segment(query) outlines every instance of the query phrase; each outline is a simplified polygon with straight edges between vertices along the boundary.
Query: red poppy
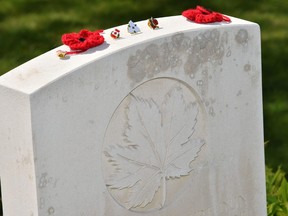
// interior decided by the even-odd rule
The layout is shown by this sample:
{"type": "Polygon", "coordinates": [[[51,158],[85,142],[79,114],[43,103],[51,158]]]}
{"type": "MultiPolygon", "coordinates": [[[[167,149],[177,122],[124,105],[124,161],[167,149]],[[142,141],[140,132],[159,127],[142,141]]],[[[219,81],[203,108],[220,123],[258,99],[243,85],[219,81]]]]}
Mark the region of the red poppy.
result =
{"type": "Polygon", "coordinates": [[[84,29],[77,33],[71,33],[63,34],[62,37],[62,43],[68,46],[73,50],[81,52],[83,52],[89,49],[90,48],[100,45],[104,42],[104,37],[99,33],[103,32],[103,30],[99,30],[94,32],[89,31],[89,30],[84,29]]]}
{"type": "Polygon", "coordinates": [[[189,9],[182,12],[182,15],[188,19],[197,23],[209,23],[225,21],[227,22],[231,22],[230,18],[217,12],[214,12],[205,8],[201,6],[198,6],[194,9],[189,9]]]}

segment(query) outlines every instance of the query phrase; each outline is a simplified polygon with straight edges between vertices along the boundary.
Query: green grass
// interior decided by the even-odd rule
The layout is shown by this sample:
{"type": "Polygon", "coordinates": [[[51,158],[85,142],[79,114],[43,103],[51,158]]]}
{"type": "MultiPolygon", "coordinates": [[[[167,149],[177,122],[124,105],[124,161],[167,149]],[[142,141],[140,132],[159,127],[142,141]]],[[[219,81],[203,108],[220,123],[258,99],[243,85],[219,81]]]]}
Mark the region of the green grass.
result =
{"type": "Polygon", "coordinates": [[[287,216],[288,214],[288,183],[285,177],[285,172],[279,167],[276,172],[273,172],[271,168],[266,168],[266,180],[267,202],[267,215],[270,216],[287,216]]]}

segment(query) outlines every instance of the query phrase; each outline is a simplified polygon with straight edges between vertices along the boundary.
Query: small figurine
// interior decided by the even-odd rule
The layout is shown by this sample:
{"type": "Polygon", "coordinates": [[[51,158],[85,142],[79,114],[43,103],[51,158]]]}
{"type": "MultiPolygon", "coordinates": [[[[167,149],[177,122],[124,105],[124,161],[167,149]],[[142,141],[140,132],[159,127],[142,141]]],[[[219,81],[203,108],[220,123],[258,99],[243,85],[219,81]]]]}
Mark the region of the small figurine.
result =
{"type": "Polygon", "coordinates": [[[56,52],[57,56],[62,59],[66,57],[67,52],[65,51],[59,50],[57,51],[56,52]]]}
{"type": "Polygon", "coordinates": [[[120,30],[116,29],[112,31],[110,35],[112,38],[116,39],[120,37],[120,30]]]}
{"type": "Polygon", "coordinates": [[[148,20],[148,26],[154,30],[157,29],[159,29],[158,23],[157,19],[156,19],[152,17],[149,19],[148,20]]]}
{"type": "Polygon", "coordinates": [[[136,25],[138,24],[133,23],[131,19],[128,24],[128,25],[127,29],[130,34],[135,34],[140,32],[140,30],[138,26],[136,25]]]}

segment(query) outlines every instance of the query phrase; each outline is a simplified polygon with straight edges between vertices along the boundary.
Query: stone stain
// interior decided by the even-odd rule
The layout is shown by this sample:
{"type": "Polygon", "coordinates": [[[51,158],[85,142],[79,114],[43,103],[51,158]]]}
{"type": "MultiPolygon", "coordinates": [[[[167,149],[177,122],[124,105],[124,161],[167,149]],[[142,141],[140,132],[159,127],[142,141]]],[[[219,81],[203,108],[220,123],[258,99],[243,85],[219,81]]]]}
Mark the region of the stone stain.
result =
{"type": "Polygon", "coordinates": [[[40,199],[40,207],[42,210],[45,206],[45,200],[42,196],[40,199]]]}
{"type": "Polygon", "coordinates": [[[22,166],[20,167],[30,166],[32,163],[32,159],[29,153],[29,152],[26,154],[21,154],[17,160],[16,158],[16,163],[19,167],[22,166]]]}
{"type": "Polygon", "coordinates": [[[193,79],[200,66],[208,62],[215,66],[220,65],[223,63],[222,59],[227,52],[224,45],[228,43],[228,33],[226,32],[221,35],[218,30],[214,29],[215,30],[209,30],[199,34],[193,38],[188,37],[181,33],[176,34],[161,44],[160,45],[153,43],[142,49],[138,49],[135,54],[130,56],[127,62],[128,71],[127,72],[127,76],[134,82],[139,82],[146,78],[151,78],[157,74],[165,71],[169,69],[172,70],[180,66],[184,68],[185,73],[193,79]]]}
{"type": "Polygon", "coordinates": [[[239,44],[243,46],[246,46],[248,42],[249,38],[249,36],[248,31],[244,29],[240,29],[236,35],[235,37],[235,41],[239,44]]]}
{"type": "Polygon", "coordinates": [[[213,117],[215,117],[216,114],[213,107],[211,106],[209,109],[209,115],[213,117]]]}
{"type": "Polygon", "coordinates": [[[251,69],[251,65],[248,63],[244,65],[244,70],[245,72],[249,72],[251,69]]]}
{"type": "Polygon", "coordinates": [[[232,53],[231,50],[231,49],[232,48],[228,47],[226,55],[226,57],[230,57],[232,53]]]}
{"type": "Polygon", "coordinates": [[[22,81],[27,80],[34,76],[37,76],[41,73],[35,68],[30,68],[23,73],[19,73],[17,76],[18,79],[22,81]]]}
{"type": "MultiPolygon", "coordinates": [[[[48,174],[46,173],[42,173],[40,178],[39,181],[38,187],[41,189],[46,187],[50,184],[52,183],[53,179],[52,177],[48,177],[48,174]]],[[[56,186],[57,180],[55,180],[54,183],[54,187],[56,186]]]]}
{"type": "Polygon", "coordinates": [[[68,100],[67,96],[62,96],[62,101],[63,103],[67,103],[68,101],[68,100]]]}
{"type": "Polygon", "coordinates": [[[256,70],[255,66],[251,65],[250,63],[246,63],[243,67],[244,72],[245,72],[249,75],[251,82],[252,86],[257,86],[259,83],[260,74],[259,71],[256,70]]]}
{"type": "Polygon", "coordinates": [[[39,181],[39,188],[45,188],[47,185],[48,184],[47,173],[42,173],[39,181]]]}
{"type": "Polygon", "coordinates": [[[55,213],[55,209],[53,207],[49,207],[48,212],[49,215],[51,215],[55,213]]]}
{"type": "MultiPolygon", "coordinates": [[[[232,54],[231,49],[228,45],[229,34],[226,32],[221,33],[217,28],[212,30],[208,30],[190,38],[183,33],[178,33],[167,39],[162,44],[151,43],[143,49],[138,49],[135,54],[130,56],[127,62],[127,75],[133,83],[141,82],[142,80],[152,78],[159,73],[169,70],[177,72],[183,70],[190,79],[195,79],[195,83],[202,96],[205,97],[209,87],[209,80],[212,80],[213,74],[209,73],[210,67],[214,67],[214,72],[218,71],[222,72],[223,68],[217,68],[223,64],[223,58],[229,58],[232,54]]],[[[246,43],[248,40],[248,33],[245,29],[241,31],[239,31],[235,39],[241,43],[246,43]]],[[[213,106],[206,106],[211,117],[215,116],[215,112],[213,106]]]]}
{"type": "Polygon", "coordinates": [[[241,96],[242,94],[242,90],[239,90],[236,95],[237,96],[241,96]]]}
{"type": "Polygon", "coordinates": [[[219,31],[215,29],[213,30],[207,31],[203,33],[201,33],[192,40],[191,47],[192,52],[188,55],[186,63],[184,65],[184,69],[186,74],[189,74],[196,73],[201,65],[202,65],[209,62],[210,63],[214,66],[221,65],[223,56],[224,56],[225,48],[224,46],[227,41],[228,34],[224,34],[221,36],[219,31]]]}

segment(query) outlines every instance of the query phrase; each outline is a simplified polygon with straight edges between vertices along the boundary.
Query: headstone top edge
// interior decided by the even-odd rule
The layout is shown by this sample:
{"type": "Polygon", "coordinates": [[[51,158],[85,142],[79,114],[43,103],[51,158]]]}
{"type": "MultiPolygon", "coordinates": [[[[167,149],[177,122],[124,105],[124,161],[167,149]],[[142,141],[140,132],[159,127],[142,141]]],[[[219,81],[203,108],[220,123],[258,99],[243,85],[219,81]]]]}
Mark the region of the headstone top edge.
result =
{"type": "Polygon", "coordinates": [[[78,68],[116,52],[122,49],[140,44],[156,38],[166,37],[174,34],[178,32],[199,31],[206,29],[228,27],[243,25],[255,25],[259,26],[255,23],[234,17],[228,16],[232,22],[228,23],[199,24],[189,21],[184,17],[180,15],[174,16],[162,17],[158,18],[160,30],[151,30],[147,25],[147,20],[138,21],[132,20],[140,27],[141,33],[138,35],[130,35],[127,31],[127,24],[125,24],[104,30],[105,43],[98,47],[92,48],[89,54],[89,50],[85,53],[71,56],[69,59],[63,60],[59,59],[56,54],[56,50],[64,50],[69,51],[69,47],[65,45],[60,46],[38,56],[15,68],[0,77],[0,86],[7,87],[27,94],[31,94],[46,85],[68,74],[78,68]],[[116,28],[121,30],[122,40],[118,41],[110,37],[110,32],[116,28]],[[100,46],[106,46],[104,48],[100,46]]]}

